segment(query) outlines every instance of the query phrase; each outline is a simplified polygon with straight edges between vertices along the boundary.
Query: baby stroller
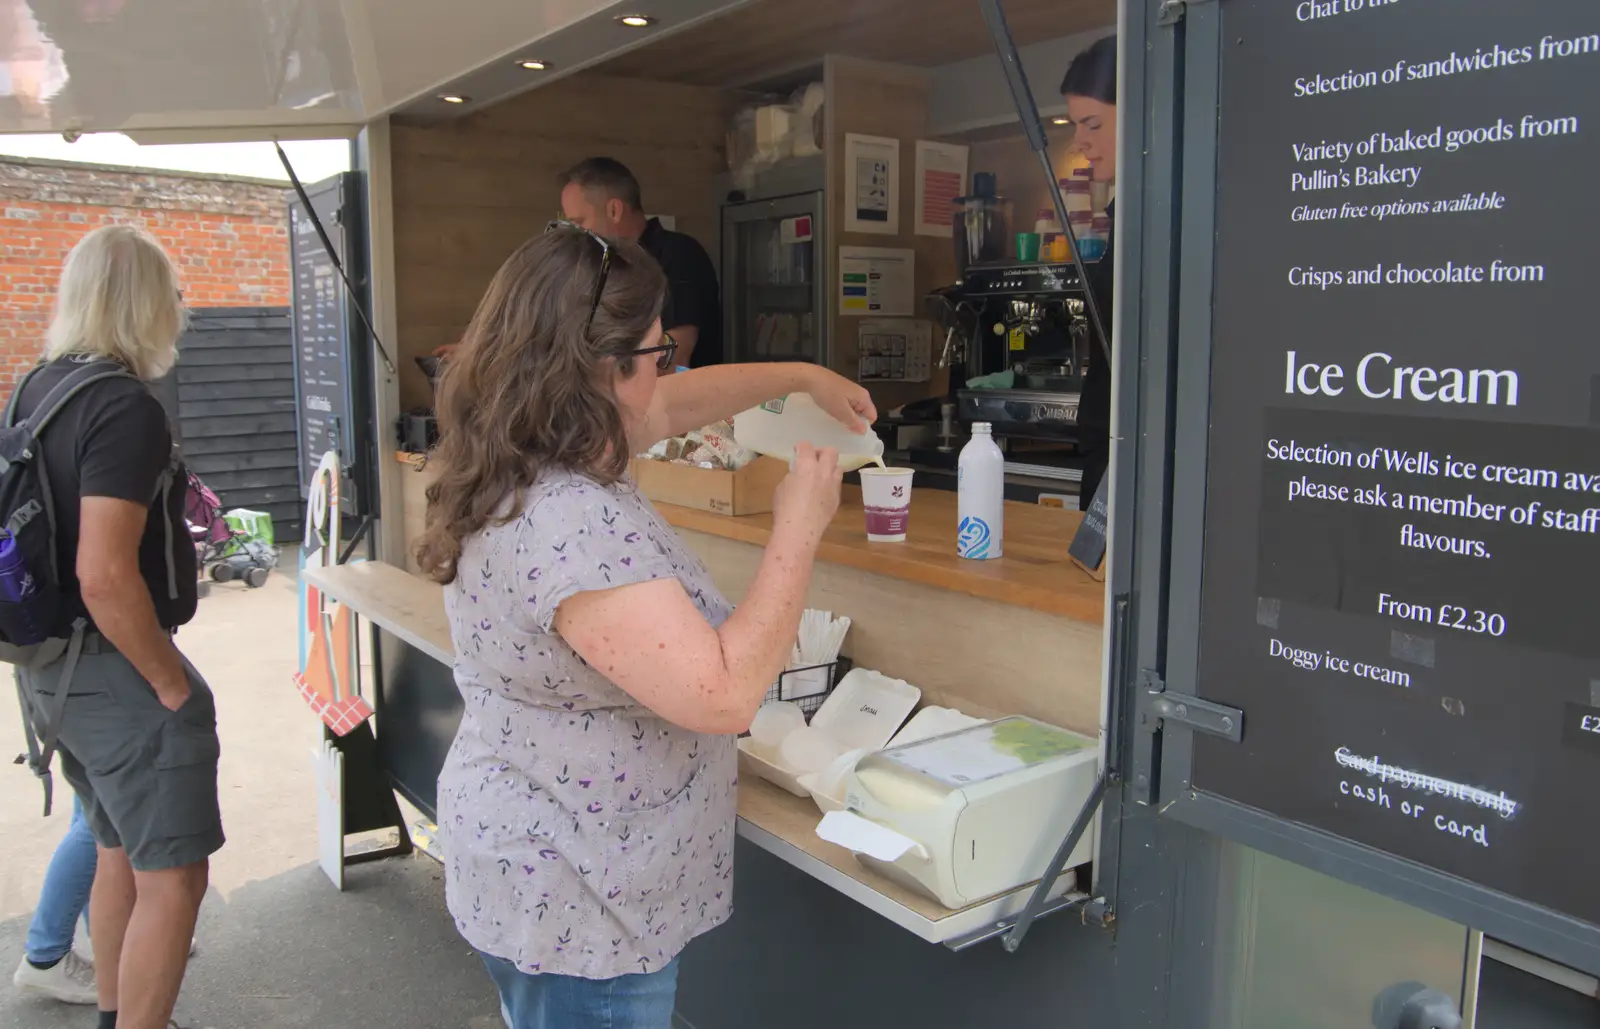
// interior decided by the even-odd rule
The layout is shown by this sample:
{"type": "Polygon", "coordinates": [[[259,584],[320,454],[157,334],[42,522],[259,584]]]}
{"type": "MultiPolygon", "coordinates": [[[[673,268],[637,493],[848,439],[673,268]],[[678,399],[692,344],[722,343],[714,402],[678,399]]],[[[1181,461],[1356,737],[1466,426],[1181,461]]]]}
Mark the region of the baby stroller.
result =
{"type": "Polygon", "coordinates": [[[278,559],[277,551],[273,546],[229,525],[222,512],[220,499],[190,470],[185,516],[195,543],[199,568],[215,582],[225,582],[241,578],[249,588],[257,588],[265,584],[278,559]]]}

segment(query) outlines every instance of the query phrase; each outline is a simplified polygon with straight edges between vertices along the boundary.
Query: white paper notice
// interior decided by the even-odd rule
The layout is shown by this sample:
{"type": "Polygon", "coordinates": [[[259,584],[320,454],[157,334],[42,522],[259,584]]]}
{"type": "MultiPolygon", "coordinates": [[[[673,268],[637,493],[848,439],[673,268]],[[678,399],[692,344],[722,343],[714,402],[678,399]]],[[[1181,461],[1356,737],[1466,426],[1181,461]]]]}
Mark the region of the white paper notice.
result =
{"type": "Polygon", "coordinates": [[[910,249],[855,247],[839,247],[839,314],[849,316],[913,316],[915,259],[915,252],[910,249]]]}
{"type": "Polygon", "coordinates": [[[844,231],[888,235],[899,235],[900,182],[900,141],[894,138],[847,134],[845,138],[845,220],[844,231]]]}
{"type": "Polygon", "coordinates": [[[927,851],[913,839],[847,811],[834,811],[824,815],[815,832],[820,838],[852,851],[885,862],[893,862],[909,852],[915,851],[919,857],[927,858],[927,851]]]}
{"type": "Polygon", "coordinates": [[[969,155],[968,146],[918,140],[915,145],[915,234],[948,238],[952,236],[953,200],[964,193],[969,155]]]}
{"type": "Polygon", "coordinates": [[[929,322],[913,319],[874,319],[862,320],[858,326],[858,381],[887,381],[926,382],[930,374],[932,341],[932,326],[929,322]]]}
{"type": "Polygon", "coordinates": [[[828,693],[828,681],[832,668],[828,666],[809,668],[788,671],[780,676],[779,689],[781,700],[790,701],[820,696],[828,693]]]}

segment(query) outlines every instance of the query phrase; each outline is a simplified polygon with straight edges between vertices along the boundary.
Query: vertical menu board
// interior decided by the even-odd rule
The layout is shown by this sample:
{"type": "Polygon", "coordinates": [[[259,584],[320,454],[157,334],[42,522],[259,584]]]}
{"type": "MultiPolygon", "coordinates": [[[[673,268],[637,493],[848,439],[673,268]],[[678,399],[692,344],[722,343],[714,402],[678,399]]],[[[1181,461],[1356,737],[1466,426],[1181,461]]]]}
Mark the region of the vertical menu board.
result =
{"type": "MultiPolygon", "coordinates": [[[[337,449],[346,465],[354,460],[348,301],[334,261],[325,248],[304,205],[294,199],[289,204],[292,272],[293,326],[302,491],[303,495],[325,453],[337,449]]],[[[308,188],[308,195],[341,260],[345,259],[342,227],[344,200],[339,178],[308,188]]]]}
{"type": "Polygon", "coordinates": [[[1600,923],[1600,889],[1591,858],[1600,848],[1593,789],[1600,776],[1600,341],[1595,327],[1600,258],[1600,5],[1588,0],[1231,0],[1223,6],[1215,299],[1198,694],[1245,711],[1243,743],[1197,737],[1191,778],[1195,787],[1593,923],[1600,923]]]}

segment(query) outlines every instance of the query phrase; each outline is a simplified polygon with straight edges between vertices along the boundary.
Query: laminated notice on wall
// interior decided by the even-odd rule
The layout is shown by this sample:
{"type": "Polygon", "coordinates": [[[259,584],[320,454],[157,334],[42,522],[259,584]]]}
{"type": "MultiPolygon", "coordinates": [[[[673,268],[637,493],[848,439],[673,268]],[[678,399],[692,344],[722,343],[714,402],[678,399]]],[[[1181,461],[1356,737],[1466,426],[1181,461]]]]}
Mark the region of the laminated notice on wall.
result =
{"type": "Polygon", "coordinates": [[[963,193],[966,180],[969,151],[967,146],[918,140],[915,145],[915,234],[950,238],[953,234],[954,200],[963,193]]]}
{"type": "Polygon", "coordinates": [[[839,278],[838,289],[839,313],[843,315],[888,316],[909,316],[913,314],[915,254],[911,249],[856,247],[839,247],[839,278]]]}
{"type": "Polygon", "coordinates": [[[847,134],[845,138],[845,218],[844,231],[888,235],[899,235],[900,181],[900,141],[894,138],[847,134]]]}
{"type": "Polygon", "coordinates": [[[932,323],[914,319],[864,319],[858,325],[858,382],[881,381],[927,382],[930,374],[932,339],[932,323]]]}

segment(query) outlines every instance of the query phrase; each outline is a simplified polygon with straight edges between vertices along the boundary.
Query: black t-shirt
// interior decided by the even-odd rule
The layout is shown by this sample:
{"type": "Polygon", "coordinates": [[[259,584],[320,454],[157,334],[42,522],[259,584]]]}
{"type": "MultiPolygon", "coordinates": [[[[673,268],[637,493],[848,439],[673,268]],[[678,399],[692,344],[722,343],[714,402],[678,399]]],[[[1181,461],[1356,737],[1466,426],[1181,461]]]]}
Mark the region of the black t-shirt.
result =
{"type": "Polygon", "coordinates": [[[651,218],[639,240],[640,245],[657,260],[668,278],[668,291],[661,315],[662,327],[668,330],[680,326],[694,326],[699,332],[688,366],[695,368],[723,363],[723,323],[719,289],[714,265],[704,248],[691,236],[665,229],[656,218],[651,218]]]}
{"type": "MultiPolygon", "coordinates": [[[[197,605],[196,553],[184,519],[187,490],[186,472],[177,466],[164,515],[159,508],[160,477],[173,462],[173,438],[165,409],[144,383],[129,377],[97,382],[79,393],[45,429],[40,447],[55,507],[59,575],[68,606],[64,632],[76,617],[86,616],[75,572],[82,496],[106,497],[151,505],[148,521],[140,543],[139,566],[162,627],[175,628],[193,619],[197,605]],[[170,597],[166,528],[163,517],[170,523],[177,599],[170,597]]],[[[82,365],[71,358],[48,364],[28,381],[18,401],[17,421],[24,419],[71,370],[82,365]]]]}
{"type": "MultiPolygon", "coordinates": [[[[1097,342],[1093,342],[1091,328],[1090,361],[1080,399],[1078,423],[1084,446],[1103,448],[1108,445],[1111,410],[1111,392],[1112,374],[1110,365],[1101,352],[1097,342]]],[[[1103,256],[1099,261],[1085,264],[1089,290],[1094,296],[1107,337],[1106,344],[1110,348],[1113,323],[1114,228],[1103,256]]],[[[1107,218],[1113,218],[1115,204],[1107,206],[1107,218]]]]}

